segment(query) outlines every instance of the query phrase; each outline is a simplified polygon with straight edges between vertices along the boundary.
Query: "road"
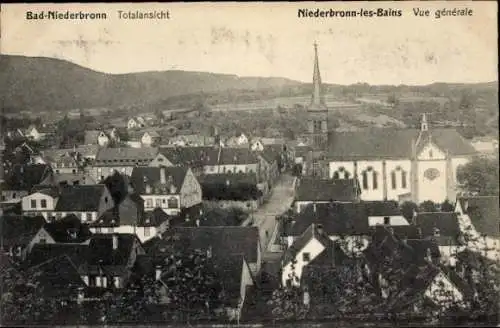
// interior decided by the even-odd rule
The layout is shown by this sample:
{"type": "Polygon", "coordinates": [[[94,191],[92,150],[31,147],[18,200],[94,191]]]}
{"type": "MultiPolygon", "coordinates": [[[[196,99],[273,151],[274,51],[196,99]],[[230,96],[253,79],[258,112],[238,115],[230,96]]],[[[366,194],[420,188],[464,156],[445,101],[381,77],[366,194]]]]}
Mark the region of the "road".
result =
{"type": "Polygon", "coordinates": [[[294,177],[288,174],[283,174],[273,188],[272,193],[268,201],[259,208],[253,213],[253,226],[257,226],[259,229],[260,240],[264,256],[267,252],[268,244],[270,241],[276,225],[276,216],[282,214],[289,209],[294,197],[294,190],[293,185],[294,177]]]}

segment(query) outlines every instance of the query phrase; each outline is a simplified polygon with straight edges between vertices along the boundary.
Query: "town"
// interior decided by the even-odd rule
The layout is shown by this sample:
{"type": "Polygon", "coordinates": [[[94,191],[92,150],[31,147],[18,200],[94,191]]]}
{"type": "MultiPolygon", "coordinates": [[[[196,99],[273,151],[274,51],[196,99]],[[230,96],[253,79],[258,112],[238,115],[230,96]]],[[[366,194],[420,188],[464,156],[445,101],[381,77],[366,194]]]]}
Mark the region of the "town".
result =
{"type": "MultiPolygon", "coordinates": [[[[166,115],[134,115],[98,124],[82,112],[54,123],[34,122],[25,127],[3,126],[1,185],[1,245],[2,323],[17,325],[173,323],[219,322],[226,323],[343,320],[354,322],[385,320],[457,324],[477,320],[488,323],[498,317],[500,226],[497,147],[490,154],[460,135],[455,128],[436,126],[429,115],[422,113],[417,128],[341,131],[332,125],[321,79],[318,50],[315,43],[310,103],[304,104],[307,129],[293,139],[280,134],[272,137],[235,131],[223,134],[217,127],[185,135],[174,130],[163,133],[162,127],[169,126],[166,115]],[[81,135],[72,132],[71,124],[87,127],[81,135]],[[480,173],[496,171],[496,181],[480,173]]],[[[175,112],[170,114],[189,118],[190,113],[175,112]]]]}

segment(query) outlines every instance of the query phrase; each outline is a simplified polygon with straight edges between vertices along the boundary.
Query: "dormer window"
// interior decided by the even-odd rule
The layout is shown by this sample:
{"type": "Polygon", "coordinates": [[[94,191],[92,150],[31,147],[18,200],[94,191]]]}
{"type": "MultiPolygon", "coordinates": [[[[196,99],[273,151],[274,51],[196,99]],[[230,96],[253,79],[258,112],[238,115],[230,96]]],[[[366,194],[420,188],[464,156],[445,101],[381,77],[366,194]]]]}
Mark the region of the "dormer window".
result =
{"type": "Polygon", "coordinates": [[[434,237],[440,237],[440,230],[438,228],[434,228],[434,237]]]}

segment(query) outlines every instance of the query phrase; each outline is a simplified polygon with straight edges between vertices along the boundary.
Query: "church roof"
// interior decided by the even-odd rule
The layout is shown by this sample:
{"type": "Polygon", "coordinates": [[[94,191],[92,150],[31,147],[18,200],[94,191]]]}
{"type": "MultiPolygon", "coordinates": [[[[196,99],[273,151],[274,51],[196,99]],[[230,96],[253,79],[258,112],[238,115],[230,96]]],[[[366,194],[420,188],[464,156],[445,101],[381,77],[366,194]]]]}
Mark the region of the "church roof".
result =
{"type": "MultiPolygon", "coordinates": [[[[416,129],[395,130],[393,129],[374,129],[370,130],[347,132],[339,132],[330,134],[328,157],[332,159],[341,160],[392,158],[410,159],[412,155],[412,146],[417,140],[420,130],[416,129]]],[[[465,156],[475,154],[474,148],[454,129],[431,129],[432,141],[438,147],[451,156],[465,156]]]]}

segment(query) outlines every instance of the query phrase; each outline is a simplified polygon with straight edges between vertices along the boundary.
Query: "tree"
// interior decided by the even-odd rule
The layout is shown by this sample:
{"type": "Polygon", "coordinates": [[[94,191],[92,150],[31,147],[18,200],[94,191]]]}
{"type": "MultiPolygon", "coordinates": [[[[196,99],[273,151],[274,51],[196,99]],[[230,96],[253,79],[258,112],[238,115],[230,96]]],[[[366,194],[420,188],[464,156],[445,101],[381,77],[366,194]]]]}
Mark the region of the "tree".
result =
{"type": "Polygon", "coordinates": [[[396,107],[399,103],[399,100],[394,93],[392,93],[388,96],[387,101],[387,103],[391,105],[392,107],[396,107]]]}
{"type": "Polygon", "coordinates": [[[457,179],[461,186],[462,190],[468,193],[480,195],[499,195],[499,169],[498,156],[492,159],[483,157],[476,157],[466,164],[458,167],[457,172],[457,179]]]}
{"type": "Polygon", "coordinates": [[[454,211],[454,207],[453,204],[450,203],[448,199],[446,199],[441,205],[441,211],[444,212],[452,212],[454,211]]]}
{"type": "Polygon", "coordinates": [[[438,211],[437,207],[435,203],[429,200],[426,200],[419,205],[419,211],[422,212],[436,212],[438,211]]]}
{"type": "Polygon", "coordinates": [[[101,183],[105,184],[109,191],[113,199],[115,204],[118,205],[128,193],[128,187],[125,178],[119,173],[115,171],[113,175],[109,176],[103,181],[101,183]]]}
{"type": "Polygon", "coordinates": [[[406,201],[401,206],[401,211],[404,218],[411,222],[415,212],[418,210],[418,206],[414,202],[406,201]]]}

